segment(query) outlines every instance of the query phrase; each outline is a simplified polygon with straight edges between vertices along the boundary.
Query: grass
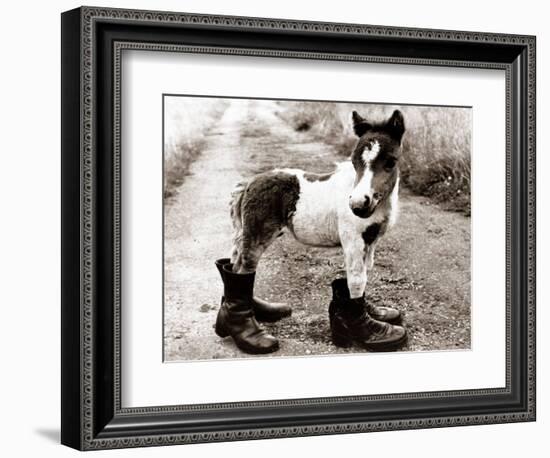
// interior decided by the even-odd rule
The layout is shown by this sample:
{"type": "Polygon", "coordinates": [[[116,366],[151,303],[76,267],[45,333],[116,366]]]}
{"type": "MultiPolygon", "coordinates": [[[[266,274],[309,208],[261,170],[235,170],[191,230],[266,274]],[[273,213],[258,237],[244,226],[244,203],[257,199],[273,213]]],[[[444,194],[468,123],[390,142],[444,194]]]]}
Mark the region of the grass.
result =
{"type": "Polygon", "coordinates": [[[403,140],[403,154],[400,164],[402,183],[415,193],[429,197],[446,209],[470,214],[470,192],[471,110],[467,108],[404,106],[315,102],[279,102],[281,109],[279,115],[298,132],[308,132],[317,138],[335,147],[338,153],[344,156],[349,155],[356,143],[351,124],[351,112],[355,110],[368,120],[380,121],[389,117],[394,109],[400,109],[404,114],[407,130],[403,140]]]}
{"type": "Polygon", "coordinates": [[[173,196],[177,189],[184,181],[189,172],[189,167],[202,151],[207,141],[207,137],[227,107],[227,101],[223,99],[212,99],[181,97],[166,97],[165,102],[165,128],[164,151],[164,197],[173,196]]]}
{"type": "Polygon", "coordinates": [[[170,153],[166,155],[164,164],[165,168],[164,179],[164,197],[170,197],[174,195],[176,190],[184,181],[188,173],[190,166],[203,149],[205,142],[204,136],[195,138],[184,140],[171,148],[170,153]]]}
{"type": "Polygon", "coordinates": [[[351,111],[342,108],[349,104],[338,104],[323,102],[278,102],[282,109],[278,114],[286,121],[290,123],[297,132],[310,132],[318,139],[323,141],[335,147],[338,153],[342,155],[349,155],[356,142],[351,126],[351,111]]]}

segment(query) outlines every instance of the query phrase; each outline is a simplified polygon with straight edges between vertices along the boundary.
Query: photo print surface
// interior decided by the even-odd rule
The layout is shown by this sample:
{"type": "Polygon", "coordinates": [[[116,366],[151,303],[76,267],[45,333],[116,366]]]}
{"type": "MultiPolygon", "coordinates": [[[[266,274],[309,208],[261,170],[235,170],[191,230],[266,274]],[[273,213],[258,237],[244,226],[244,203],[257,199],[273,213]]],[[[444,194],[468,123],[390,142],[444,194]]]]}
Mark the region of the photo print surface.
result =
{"type": "Polygon", "coordinates": [[[390,351],[430,351],[471,349],[471,245],[470,196],[472,107],[400,105],[366,103],[207,97],[172,94],[163,96],[163,139],[164,259],[163,354],[165,362],[262,357],[290,357],[390,351]]]}

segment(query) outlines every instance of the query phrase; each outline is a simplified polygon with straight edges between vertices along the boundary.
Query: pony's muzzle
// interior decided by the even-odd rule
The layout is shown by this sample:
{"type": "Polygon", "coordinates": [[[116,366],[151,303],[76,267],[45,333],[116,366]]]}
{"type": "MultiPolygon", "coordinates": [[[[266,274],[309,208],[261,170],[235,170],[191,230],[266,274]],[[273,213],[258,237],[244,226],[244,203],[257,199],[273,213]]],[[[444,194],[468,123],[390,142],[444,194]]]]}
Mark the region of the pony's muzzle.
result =
{"type": "Polygon", "coordinates": [[[373,200],[367,195],[365,195],[360,203],[350,197],[350,207],[353,213],[357,216],[361,218],[367,218],[371,216],[374,211],[375,207],[373,200]]]}
{"type": "Polygon", "coordinates": [[[357,216],[361,218],[367,218],[371,216],[373,212],[370,208],[360,207],[358,208],[352,208],[352,212],[357,216]]]}

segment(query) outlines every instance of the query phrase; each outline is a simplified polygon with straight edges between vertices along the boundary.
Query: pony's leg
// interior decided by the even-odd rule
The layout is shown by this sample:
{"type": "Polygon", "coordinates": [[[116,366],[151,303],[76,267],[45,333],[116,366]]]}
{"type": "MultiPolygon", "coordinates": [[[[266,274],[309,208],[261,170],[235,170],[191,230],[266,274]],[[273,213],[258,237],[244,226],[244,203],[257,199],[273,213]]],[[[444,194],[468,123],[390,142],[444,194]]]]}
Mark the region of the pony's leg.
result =
{"type": "Polygon", "coordinates": [[[377,241],[373,241],[367,248],[367,269],[369,270],[373,269],[374,265],[374,257],[377,241]]]}
{"type": "Polygon", "coordinates": [[[237,257],[233,270],[237,273],[250,273],[255,272],[261,257],[265,251],[270,246],[271,241],[267,242],[260,242],[244,243],[242,252],[237,257]]]}
{"type": "Polygon", "coordinates": [[[240,254],[242,250],[242,227],[235,227],[233,232],[232,241],[231,258],[231,263],[235,265],[240,258],[240,254]]]}
{"type": "Polygon", "coordinates": [[[243,243],[243,247],[242,252],[238,255],[235,263],[233,269],[234,272],[243,274],[255,272],[260,259],[263,253],[267,247],[263,244],[259,243],[246,243],[246,248],[243,243]]]}
{"type": "Polygon", "coordinates": [[[393,325],[386,322],[390,317],[386,309],[380,310],[371,306],[366,302],[364,294],[367,282],[367,248],[360,234],[350,231],[340,235],[345,258],[347,274],[347,282],[350,294],[350,299],[333,294],[333,299],[329,307],[330,325],[333,345],[344,347],[350,347],[354,342],[358,343],[363,347],[370,350],[379,350],[391,349],[403,344],[406,339],[406,332],[402,327],[393,325]]]}
{"type": "Polygon", "coordinates": [[[233,231],[232,236],[232,245],[230,258],[232,265],[236,263],[242,250],[243,229],[242,214],[242,202],[246,188],[246,182],[241,182],[236,185],[234,190],[232,191],[230,205],[230,213],[233,231]]]}
{"type": "Polygon", "coordinates": [[[238,273],[248,273],[255,272],[260,259],[265,251],[277,237],[280,232],[280,228],[274,225],[267,223],[255,231],[251,231],[245,219],[243,226],[243,232],[239,250],[235,261],[233,270],[238,273]]]}
{"type": "Polygon", "coordinates": [[[245,189],[239,188],[233,194],[231,211],[235,236],[232,256],[235,260],[233,271],[239,273],[250,273],[255,271],[260,258],[264,252],[274,240],[286,223],[286,221],[282,216],[285,212],[284,208],[285,196],[281,192],[280,177],[267,175],[252,180],[245,189]]]}
{"type": "Polygon", "coordinates": [[[359,234],[348,234],[348,236],[341,237],[342,249],[343,247],[347,277],[347,281],[351,299],[363,297],[367,282],[366,255],[366,249],[364,241],[359,234]]]}
{"type": "MultiPolygon", "coordinates": [[[[398,323],[401,319],[401,314],[396,310],[387,306],[379,306],[372,304],[367,304],[367,309],[370,316],[376,320],[388,323],[398,323]]],[[[365,281],[363,289],[364,294],[367,282],[367,272],[373,268],[374,264],[374,253],[376,249],[376,240],[366,245],[364,249],[365,257],[365,275],[364,279],[365,281]]],[[[348,286],[351,292],[353,280],[350,283],[350,276],[348,270],[348,286]]],[[[351,298],[355,297],[352,292],[351,298]]]]}

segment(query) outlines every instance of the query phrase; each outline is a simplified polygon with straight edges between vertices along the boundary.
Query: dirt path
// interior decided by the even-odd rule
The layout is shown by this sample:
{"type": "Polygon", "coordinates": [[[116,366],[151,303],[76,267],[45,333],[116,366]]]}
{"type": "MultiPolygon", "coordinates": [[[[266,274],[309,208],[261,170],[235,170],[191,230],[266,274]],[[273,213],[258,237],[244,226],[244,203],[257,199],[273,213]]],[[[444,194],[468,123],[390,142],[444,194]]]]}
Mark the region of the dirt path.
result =
{"type": "MultiPolygon", "coordinates": [[[[214,259],[227,255],[230,247],[230,223],[228,215],[228,200],[231,189],[238,180],[258,172],[276,167],[299,167],[314,171],[332,171],[334,162],[341,160],[330,146],[312,138],[310,134],[295,132],[275,114],[281,108],[274,101],[236,101],[231,104],[208,138],[205,150],[191,166],[190,174],[174,196],[165,203],[165,360],[178,360],[247,357],[234,347],[231,339],[220,339],[214,334],[213,326],[223,286],[214,265],[214,259]]],[[[371,302],[396,306],[405,312],[405,323],[410,335],[409,350],[470,348],[470,219],[458,214],[443,211],[428,201],[401,191],[401,216],[395,228],[379,243],[374,270],[369,273],[367,296],[371,302]]],[[[259,266],[256,287],[257,294],[269,299],[286,301],[294,307],[292,317],[266,327],[280,339],[281,349],[271,356],[341,353],[360,349],[342,350],[331,345],[327,313],[330,296],[330,283],[336,276],[345,274],[341,250],[305,247],[286,235],[276,241],[265,254],[259,266]]]]}

